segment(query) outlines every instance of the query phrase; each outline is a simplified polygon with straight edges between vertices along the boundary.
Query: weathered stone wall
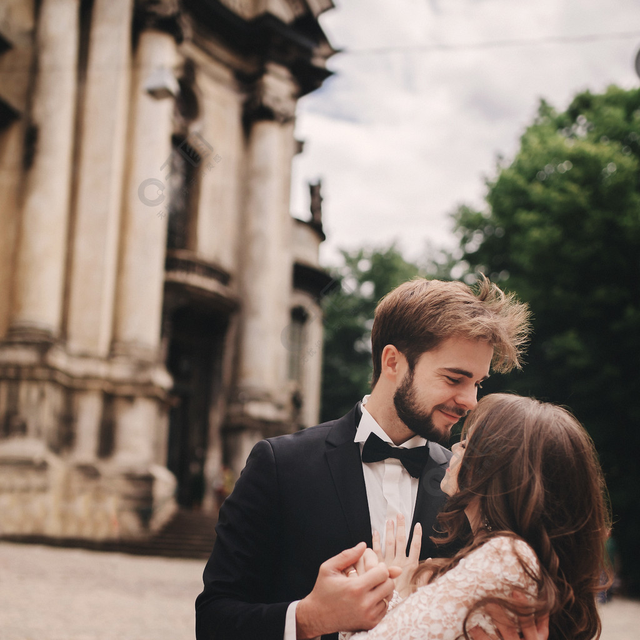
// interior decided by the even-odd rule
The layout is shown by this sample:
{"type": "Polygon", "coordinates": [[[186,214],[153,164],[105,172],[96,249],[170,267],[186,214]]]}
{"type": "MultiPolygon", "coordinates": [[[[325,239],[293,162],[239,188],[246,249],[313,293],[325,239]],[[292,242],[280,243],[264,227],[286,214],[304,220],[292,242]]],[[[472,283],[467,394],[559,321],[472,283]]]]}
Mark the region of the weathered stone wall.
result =
{"type": "Polygon", "coordinates": [[[180,484],[190,480],[204,509],[216,508],[214,485],[225,468],[238,475],[253,444],[260,438],[315,423],[318,412],[320,357],[309,358],[299,382],[288,380],[288,352],[281,335],[295,305],[308,307],[307,337],[315,344],[321,340],[321,313],[317,303],[317,283],[298,292],[293,276],[297,244],[311,273],[321,273],[316,260],[322,231],[305,232],[289,213],[291,161],[299,146],[294,137],[295,108],[299,97],[319,86],[328,75],[323,61],[333,52],[319,27],[299,35],[297,19],[306,14],[312,19],[331,6],[330,0],[221,2],[122,0],[42,0],[38,3],[10,0],[0,7],[0,320],[0,534],[102,539],[142,537],[160,528],[174,513],[180,484]],[[186,309],[211,319],[212,326],[199,329],[212,361],[198,364],[199,386],[177,389],[190,382],[187,365],[175,353],[174,318],[186,309]],[[168,470],[169,446],[183,446],[187,470],[181,477],[168,470]],[[274,22],[251,22],[269,12],[274,22]]]}

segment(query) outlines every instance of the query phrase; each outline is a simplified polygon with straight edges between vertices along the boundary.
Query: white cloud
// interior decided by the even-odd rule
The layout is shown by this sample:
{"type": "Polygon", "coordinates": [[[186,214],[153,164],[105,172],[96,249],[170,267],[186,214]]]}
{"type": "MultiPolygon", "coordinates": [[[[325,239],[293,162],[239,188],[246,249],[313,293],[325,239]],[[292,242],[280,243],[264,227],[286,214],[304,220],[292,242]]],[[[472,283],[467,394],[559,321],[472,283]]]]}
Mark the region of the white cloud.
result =
{"type": "MultiPolygon", "coordinates": [[[[308,207],[306,180],[323,176],[324,220],[328,239],[322,251],[325,261],[335,261],[336,247],[356,247],[366,244],[383,244],[395,238],[412,258],[419,254],[428,240],[436,245],[455,246],[448,214],[462,201],[480,204],[484,188],[483,176],[493,174],[496,153],[512,156],[525,126],[531,122],[541,96],[562,109],[579,90],[601,91],[612,82],[627,87],[638,86],[632,62],[640,43],[639,38],[568,44],[542,44],[503,48],[361,55],[345,53],[329,62],[336,74],[321,90],[300,100],[296,135],[306,141],[305,151],[295,162],[291,210],[300,216],[308,207]]],[[[321,20],[334,46],[352,49],[429,44],[469,44],[499,40],[516,40],[628,31],[640,24],[640,4],[629,0],[343,0],[321,20]]]]}

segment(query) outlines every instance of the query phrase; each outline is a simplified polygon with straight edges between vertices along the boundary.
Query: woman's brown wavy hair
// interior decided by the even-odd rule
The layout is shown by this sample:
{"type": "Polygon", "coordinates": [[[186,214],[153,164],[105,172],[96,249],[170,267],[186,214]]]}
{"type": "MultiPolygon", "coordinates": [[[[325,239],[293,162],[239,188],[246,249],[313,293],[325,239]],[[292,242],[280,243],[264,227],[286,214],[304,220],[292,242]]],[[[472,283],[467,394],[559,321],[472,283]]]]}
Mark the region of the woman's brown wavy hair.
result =
{"type": "MultiPolygon", "coordinates": [[[[429,581],[454,567],[460,560],[495,535],[514,535],[527,542],[536,553],[541,567],[541,575],[532,575],[538,585],[538,602],[533,606],[523,606],[522,602],[512,598],[486,598],[474,604],[466,618],[464,636],[468,639],[466,625],[472,612],[493,602],[517,614],[549,612],[550,640],[589,640],[600,635],[601,625],[595,602],[595,594],[602,589],[601,577],[605,566],[605,543],[609,530],[609,520],[604,481],[594,446],[588,434],[575,417],[561,407],[516,395],[496,394],[484,397],[466,419],[462,438],[469,436],[458,474],[458,492],[449,499],[438,519],[445,537],[433,539],[438,545],[456,541],[465,545],[453,558],[418,568],[413,579],[415,585],[427,571],[434,571],[429,581]],[[465,513],[465,508],[477,499],[484,525],[475,535],[471,532],[465,513]]],[[[531,574],[526,564],[522,562],[524,570],[531,574]]]]}

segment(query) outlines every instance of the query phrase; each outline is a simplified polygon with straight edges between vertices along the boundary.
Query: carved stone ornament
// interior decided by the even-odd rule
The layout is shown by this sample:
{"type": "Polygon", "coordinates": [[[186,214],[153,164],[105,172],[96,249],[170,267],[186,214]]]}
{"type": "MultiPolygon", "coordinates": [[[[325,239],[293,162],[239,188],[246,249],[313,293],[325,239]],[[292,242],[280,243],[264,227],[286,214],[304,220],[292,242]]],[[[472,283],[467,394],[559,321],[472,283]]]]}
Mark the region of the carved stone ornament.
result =
{"type": "MultiPolygon", "coordinates": [[[[218,1],[232,11],[246,20],[250,20],[263,13],[267,12],[282,18],[285,17],[285,21],[289,22],[300,17],[309,12],[310,8],[305,0],[220,0],[218,1]]],[[[319,14],[313,13],[314,17],[319,14]]],[[[325,2],[328,0],[320,0],[325,2]]]]}
{"type": "Polygon", "coordinates": [[[221,4],[225,5],[229,9],[243,18],[248,19],[254,17],[255,13],[254,0],[220,0],[221,4]]]}
{"type": "Polygon", "coordinates": [[[321,227],[322,227],[322,202],[323,198],[321,194],[322,182],[319,178],[317,183],[313,183],[309,182],[308,184],[310,192],[310,209],[312,216],[312,223],[321,227]]]}
{"type": "Polygon", "coordinates": [[[251,119],[274,119],[280,122],[286,122],[292,120],[295,116],[298,88],[289,71],[280,65],[269,63],[264,74],[255,84],[255,88],[247,103],[247,111],[251,119]]]}
{"type": "Polygon", "coordinates": [[[179,14],[180,12],[179,0],[136,0],[137,10],[143,10],[147,15],[162,19],[170,18],[179,14]]]}
{"type": "Polygon", "coordinates": [[[135,9],[136,21],[140,29],[149,28],[156,29],[170,34],[179,42],[183,41],[185,34],[185,23],[183,19],[179,0],[136,0],[135,9]]]}
{"type": "Polygon", "coordinates": [[[178,82],[173,74],[172,70],[165,68],[158,68],[153,70],[145,82],[145,90],[156,99],[161,99],[175,97],[178,95],[180,90],[178,82]]]}

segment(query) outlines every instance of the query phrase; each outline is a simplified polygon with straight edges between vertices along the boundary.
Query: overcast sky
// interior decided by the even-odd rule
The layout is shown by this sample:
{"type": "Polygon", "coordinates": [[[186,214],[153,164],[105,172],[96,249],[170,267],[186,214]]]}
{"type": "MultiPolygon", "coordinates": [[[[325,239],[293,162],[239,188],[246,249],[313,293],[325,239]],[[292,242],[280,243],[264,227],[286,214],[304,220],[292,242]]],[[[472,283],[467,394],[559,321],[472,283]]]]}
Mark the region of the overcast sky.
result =
{"type": "Polygon", "coordinates": [[[628,88],[640,86],[633,63],[640,44],[640,2],[633,0],[334,0],[336,8],[324,14],[320,21],[335,48],[346,50],[328,62],[335,74],[319,90],[299,101],[296,137],[305,141],[304,153],[294,160],[292,211],[297,216],[308,215],[308,181],[322,176],[324,225],[328,238],[320,253],[324,264],[337,263],[337,248],[386,245],[395,238],[407,257],[415,259],[424,253],[426,244],[452,248],[456,244],[449,215],[461,202],[482,205],[485,177],[493,175],[497,154],[512,158],[525,126],[532,121],[541,97],[563,110],[576,92],[586,89],[599,93],[612,83],[628,88]],[[636,33],[632,36],[567,43],[570,37],[636,33]],[[521,42],[518,46],[468,48],[472,45],[508,40],[521,42]],[[539,43],[540,39],[565,38],[565,42],[539,43]],[[447,50],[427,49],[435,44],[455,47],[447,50]],[[370,52],[382,48],[394,50],[383,53],[370,52]]]}

